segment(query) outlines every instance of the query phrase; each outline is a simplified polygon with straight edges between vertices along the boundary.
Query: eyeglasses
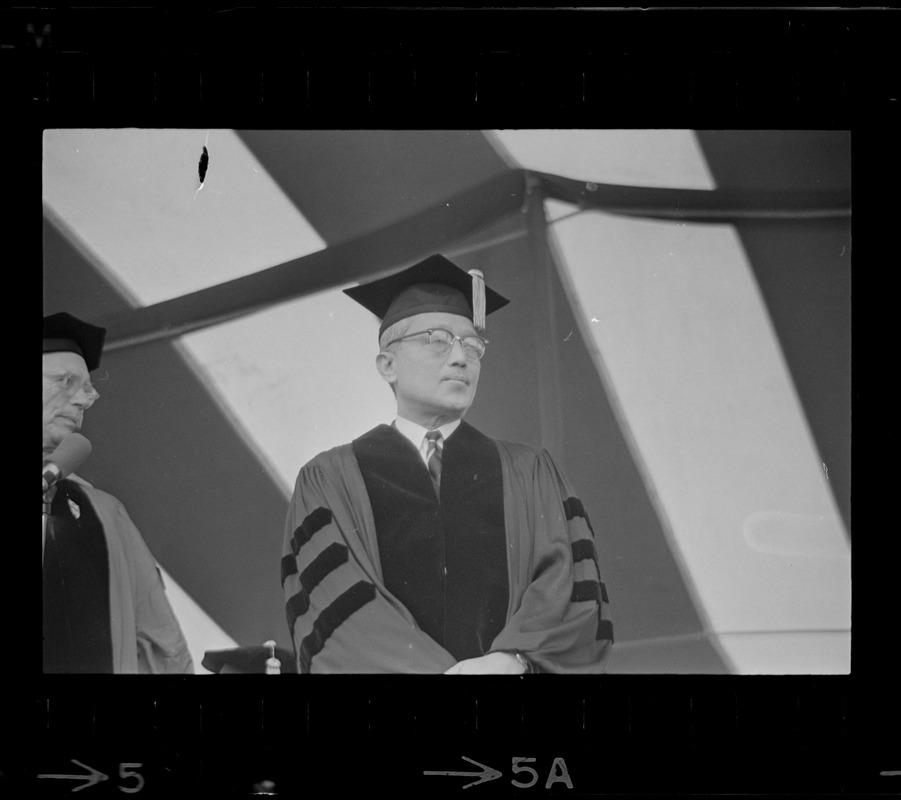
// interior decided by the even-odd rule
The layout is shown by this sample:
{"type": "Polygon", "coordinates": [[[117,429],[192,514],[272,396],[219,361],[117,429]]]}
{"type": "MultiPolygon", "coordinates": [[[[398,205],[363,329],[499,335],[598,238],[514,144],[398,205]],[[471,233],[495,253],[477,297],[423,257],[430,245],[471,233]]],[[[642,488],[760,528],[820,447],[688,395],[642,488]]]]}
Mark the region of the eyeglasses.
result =
{"type": "Polygon", "coordinates": [[[451,351],[455,342],[460,340],[465,356],[476,359],[481,359],[484,355],[488,341],[478,336],[471,336],[459,337],[444,329],[427,329],[399,337],[386,344],[385,349],[392,344],[406,339],[425,334],[429,335],[429,344],[437,356],[443,357],[448,355],[451,351]]]}
{"type": "Polygon", "coordinates": [[[87,400],[85,407],[90,407],[100,396],[99,392],[94,388],[89,379],[84,379],[70,372],[55,374],[50,374],[44,373],[43,377],[52,383],[56,387],[58,392],[64,394],[68,397],[73,397],[80,391],[84,391],[87,400]]]}

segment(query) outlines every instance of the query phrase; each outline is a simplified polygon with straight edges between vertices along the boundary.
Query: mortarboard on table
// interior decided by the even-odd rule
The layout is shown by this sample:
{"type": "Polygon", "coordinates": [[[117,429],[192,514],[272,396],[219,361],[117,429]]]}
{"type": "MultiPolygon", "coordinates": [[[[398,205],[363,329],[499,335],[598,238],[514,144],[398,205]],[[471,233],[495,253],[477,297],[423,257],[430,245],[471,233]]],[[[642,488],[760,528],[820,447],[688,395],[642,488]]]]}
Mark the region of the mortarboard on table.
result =
{"type": "Polygon", "coordinates": [[[211,672],[218,674],[239,674],[266,673],[267,660],[271,658],[273,653],[280,662],[280,669],[282,673],[296,673],[297,671],[293,656],[289,651],[283,648],[273,648],[263,645],[257,646],[248,646],[205,652],[202,662],[202,666],[211,672]]]}

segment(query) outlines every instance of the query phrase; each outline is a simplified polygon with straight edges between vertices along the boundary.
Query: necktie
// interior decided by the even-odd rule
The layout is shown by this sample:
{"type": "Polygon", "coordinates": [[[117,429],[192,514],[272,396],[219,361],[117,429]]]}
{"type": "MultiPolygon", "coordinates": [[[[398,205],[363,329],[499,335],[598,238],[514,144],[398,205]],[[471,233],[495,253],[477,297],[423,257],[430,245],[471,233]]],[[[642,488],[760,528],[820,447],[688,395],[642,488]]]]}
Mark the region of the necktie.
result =
{"type": "Polygon", "coordinates": [[[439,443],[442,439],[441,431],[436,430],[427,432],[425,437],[428,443],[426,458],[428,469],[437,493],[439,491],[440,485],[441,462],[442,452],[439,443]]]}

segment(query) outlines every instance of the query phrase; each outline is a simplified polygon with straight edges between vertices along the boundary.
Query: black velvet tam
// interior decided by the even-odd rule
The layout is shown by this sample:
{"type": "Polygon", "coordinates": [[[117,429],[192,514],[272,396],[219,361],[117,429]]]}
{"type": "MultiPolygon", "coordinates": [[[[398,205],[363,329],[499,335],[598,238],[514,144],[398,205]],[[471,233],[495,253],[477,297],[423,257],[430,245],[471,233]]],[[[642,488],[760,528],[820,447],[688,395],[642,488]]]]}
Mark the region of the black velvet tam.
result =
{"type": "Polygon", "coordinates": [[[83,357],[89,371],[95,370],[100,363],[106,329],[85,322],[65,312],[60,312],[43,318],[43,353],[54,352],[74,352],[83,357]]]}

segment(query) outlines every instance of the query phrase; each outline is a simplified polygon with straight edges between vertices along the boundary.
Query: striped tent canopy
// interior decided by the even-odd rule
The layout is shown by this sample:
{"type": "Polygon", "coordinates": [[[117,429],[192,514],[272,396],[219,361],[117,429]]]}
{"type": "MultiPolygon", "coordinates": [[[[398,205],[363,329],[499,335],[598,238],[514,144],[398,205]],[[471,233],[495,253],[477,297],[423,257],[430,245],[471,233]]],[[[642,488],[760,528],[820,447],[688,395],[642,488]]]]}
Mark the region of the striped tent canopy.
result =
{"type": "Polygon", "coordinates": [[[158,560],[199,669],[205,652],[273,641],[291,648],[279,576],[284,520],[296,472],[310,457],[393,418],[392,396],[375,371],[378,321],[340,291],[441,251],[465,269],[478,268],[511,305],[491,317],[478,397],[466,418],[489,435],[541,445],[552,453],[576,489],[590,518],[617,633],[611,673],[848,673],[850,659],[850,135],[841,131],[559,130],[352,131],[184,129],[49,129],[43,139],[44,315],[64,310],[108,328],[106,353],[95,383],[103,398],[87,413],[84,432],[95,448],[79,474],[122,499],[158,560]]]}

